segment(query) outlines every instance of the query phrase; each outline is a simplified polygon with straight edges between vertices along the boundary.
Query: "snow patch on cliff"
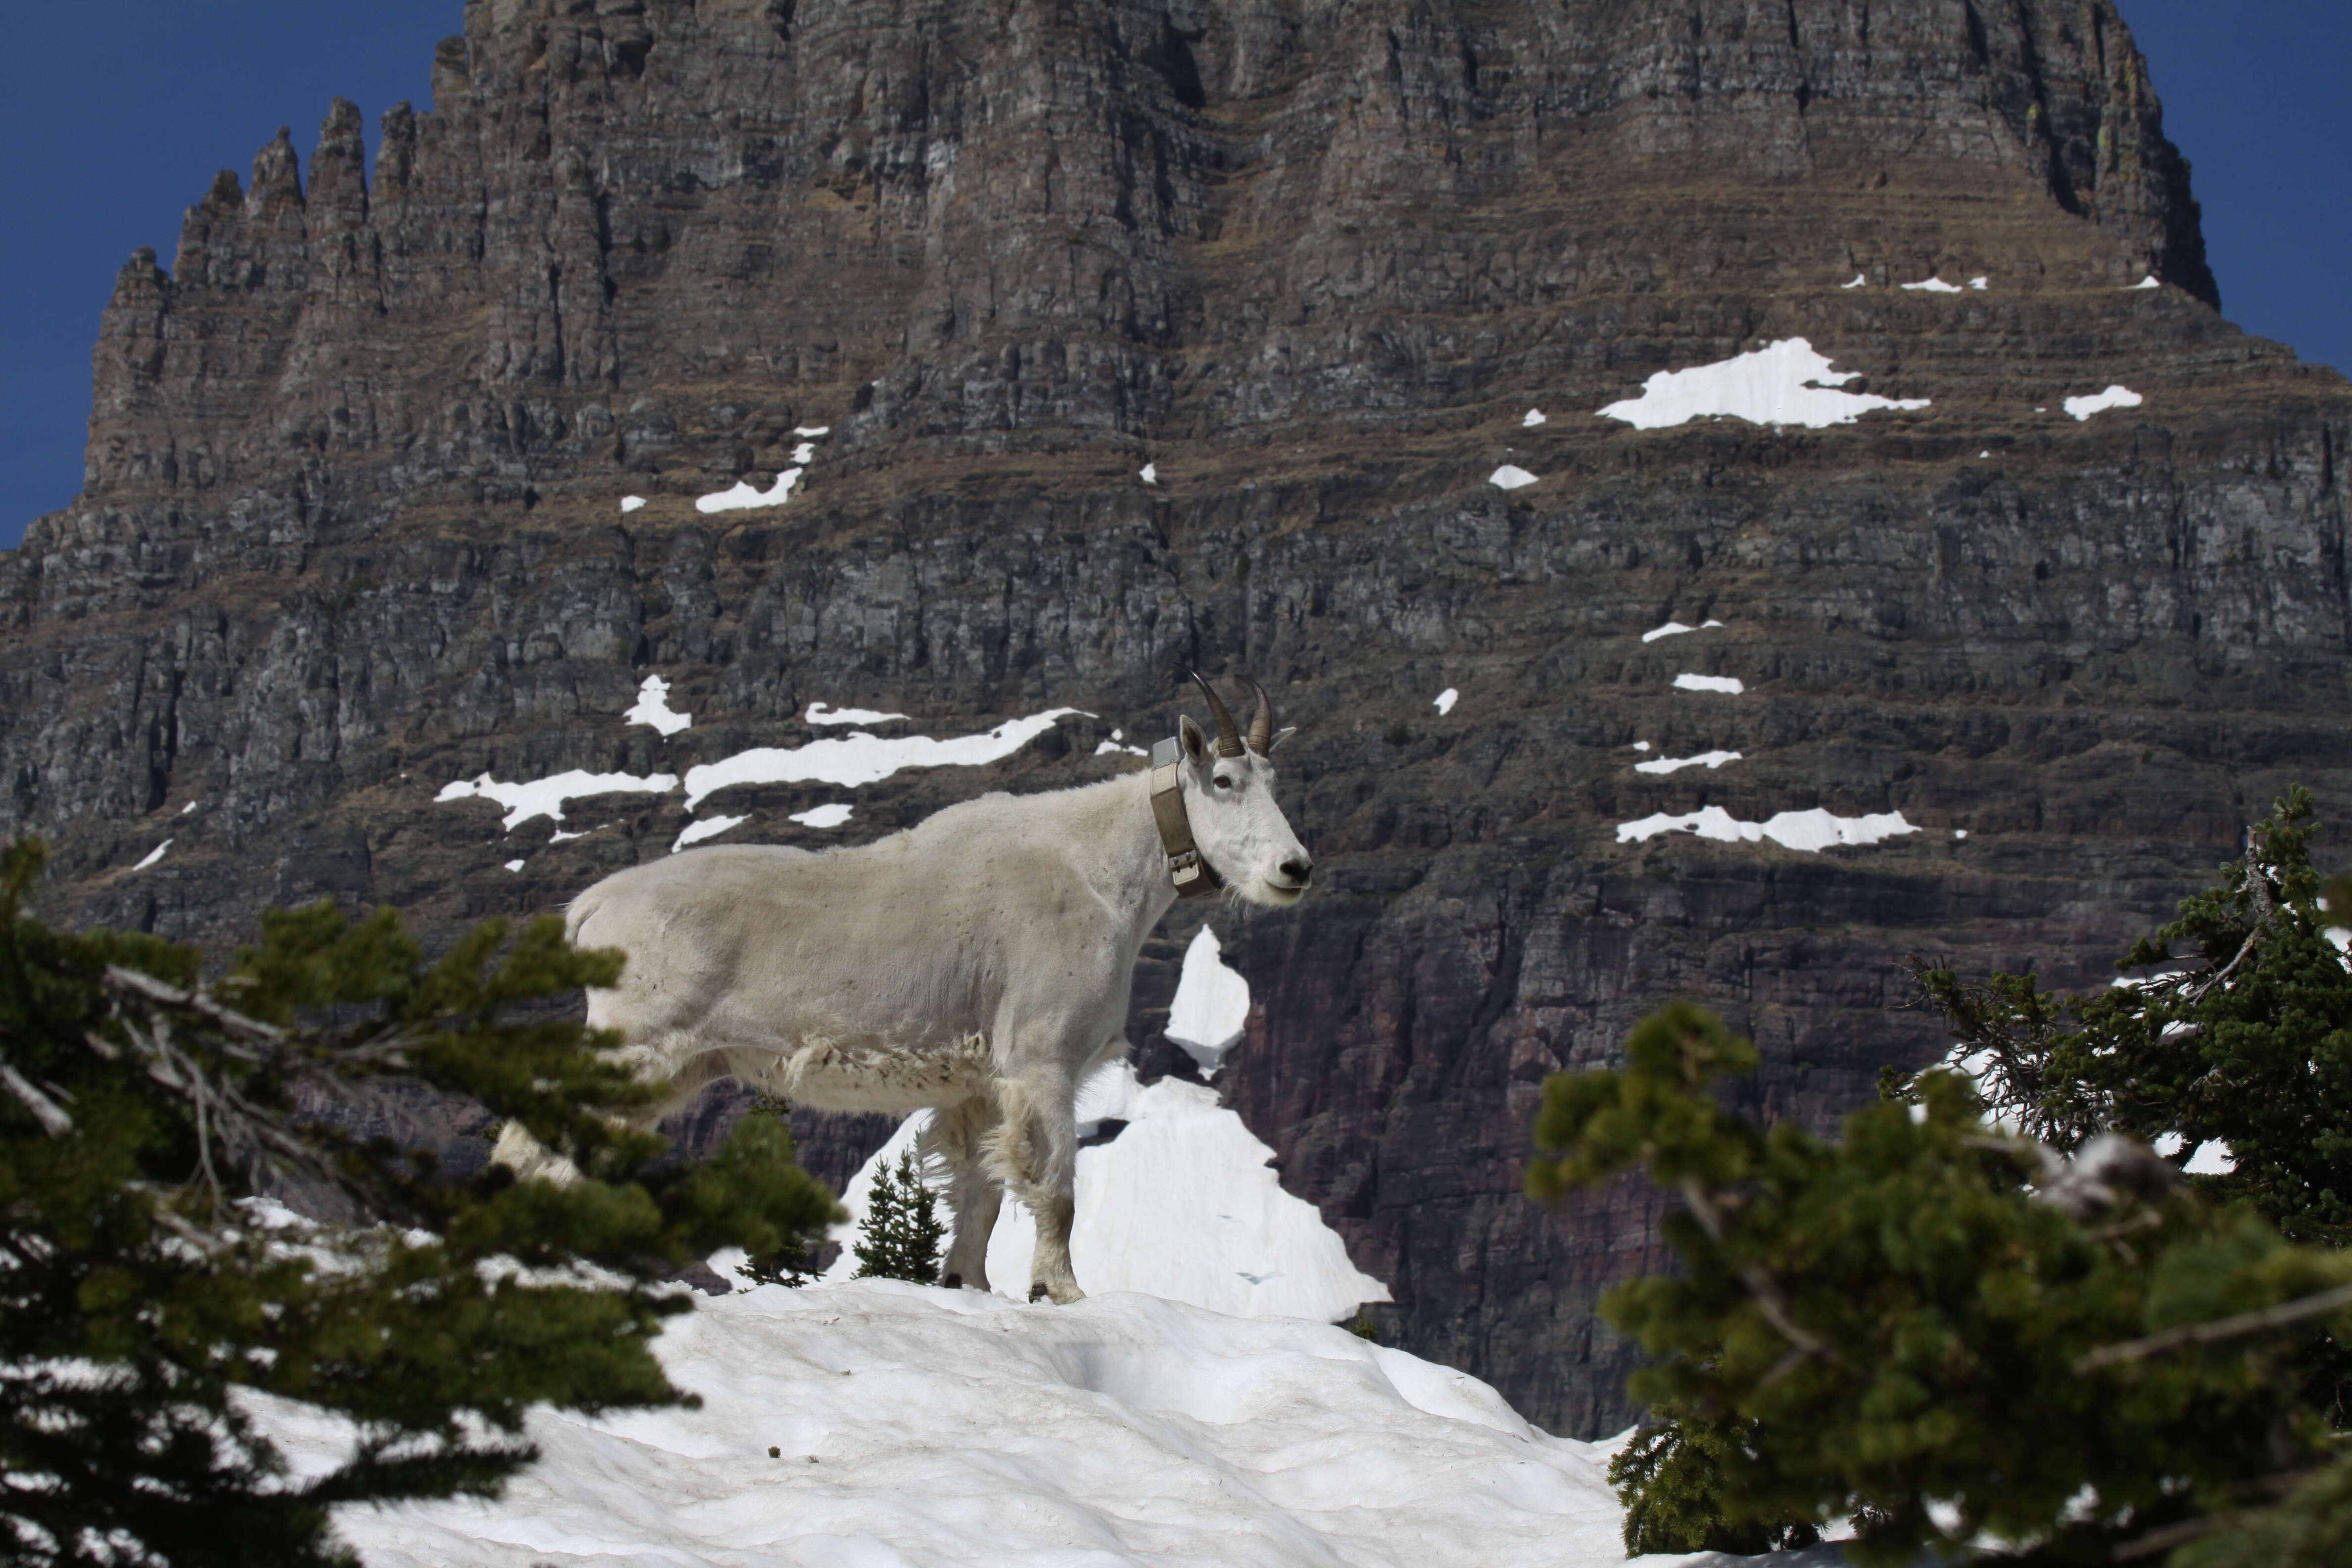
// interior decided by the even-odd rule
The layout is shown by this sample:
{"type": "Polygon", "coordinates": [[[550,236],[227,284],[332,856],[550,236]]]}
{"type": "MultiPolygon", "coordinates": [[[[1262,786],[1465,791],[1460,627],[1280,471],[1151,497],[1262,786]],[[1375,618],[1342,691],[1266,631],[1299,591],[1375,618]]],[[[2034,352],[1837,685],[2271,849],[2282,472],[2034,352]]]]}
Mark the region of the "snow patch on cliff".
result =
{"type": "Polygon", "coordinates": [[[678,835],[673,844],[673,853],[727,832],[749,820],[748,816],[721,816],[690,822],[678,835]]]}
{"type": "Polygon", "coordinates": [[[1743,760],[1740,752],[1717,750],[1682,758],[1660,758],[1636,763],[1635,770],[1640,773],[1656,774],[1669,774],[1684,767],[1700,765],[1715,771],[1729,762],[1743,760]]]}
{"type": "Polygon", "coordinates": [[[691,811],[714,792],[739,784],[818,783],[850,788],[877,782],[906,768],[983,765],[1012,755],[1067,715],[1091,716],[1073,708],[1055,708],[1038,714],[1009,720],[984,733],[941,740],[920,735],[883,738],[866,731],[814,740],[798,747],[750,749],[715,763],[690,768],[685,776],[688,808],[691,811]]]}
{"type": "Polygon", "coordinates": [[[1696,418],[1728,416],[1767,426],[1801,426],[1811,428],[1853,423],[1862,414],[1878,409],[1916,410],[1931,405],[1927,399],[1897,400],[1837,390],[1860,374],[1833,372],[1831,360],[1814,351],[1807,339],[1793,338],[1718,363],[1651,375],[1641,397],[1613,403],[1598,411],[1599,416],[1618,419],[1643,430],[1676,426],[1696,418]]]}
{"type": "Polygon", "coordinates": [[[2118,384],[2110,385],[2102,393],[2065,398],[2063,405],[2066,413],[2079,422],[2087,422],[2094,415],[2115,408],[2141,406],[2145,401],[2144,396],[2118,384]]]}
{"type": "Polygon", "coordinates": [[[537,780],[501,782],[487,771],[472,780],[457,780],[444,786],[436,797],[436,804],[469,798],[489,799],[508,808],[502,826],[509,832],[525,821],[543,816],[559,822],[564,819],[564,806],[569,800],[616,793],[667,794],[679,785],[677,774],[637,775],[623,773],[593,773],[576,769],[537,780]]]}
{"type": "Polygon", "coordinates": [[[905,714],[853,708],[831,709],[823,701],[810,703],[803,716],[805,721],[813,726],[866,725],[906,720],[910,716],[905,714]]]}
{"type": "Polygon", "coordinates": [[[769,490],[762,492],[747,481],[740,480],[727,490],[703,495],[695,500],[698,512],[711,514],[728,510],[781,506],[788,500],[793,489],[805,471],[804,467],[787,468],[779,474],[769,490]]]}
{"type": "Polygon", "coordinates": [[[1718,805],[1679,816],[1661,814],[1617,826],[1618,843],[1641,842],[1668,831],[1689,831],[1704,838],[1726,842],[1754,842],[1766,838],[1795,850],[1816,852],[1838,845],[1866,846],[1920,830],[1898,812],[1852,817],[1838,816],[1821,807],[1802,812],[1781,812],[1762,824],[1737,819],[1718,805]]]}
{"type": "Polygon", "coordinates": [[[1197,1063],[1205,1076],[1213,1077],[1225,1053],[1243,1037],[1252,997],[1245,978],[1222,962],[1220,940],[1203,924],[1187,948],[1164,1032],[1197,1063]]]}
{"type": "Polygon", "coordinates": [[[623,714],[625,725],[648,725],[666,737],[690,727],[692,715],[675,712],[668,705],[669,682],[658,675],[647,675],[642,682],[635,703],[623,714]]]}

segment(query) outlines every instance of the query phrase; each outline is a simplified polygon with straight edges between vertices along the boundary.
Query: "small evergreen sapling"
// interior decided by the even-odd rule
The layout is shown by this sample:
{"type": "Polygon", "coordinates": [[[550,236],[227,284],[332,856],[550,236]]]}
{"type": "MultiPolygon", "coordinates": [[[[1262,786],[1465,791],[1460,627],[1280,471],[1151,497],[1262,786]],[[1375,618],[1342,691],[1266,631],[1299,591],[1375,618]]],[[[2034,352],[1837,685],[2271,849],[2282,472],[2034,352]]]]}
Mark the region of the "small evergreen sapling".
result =
{"type": "Polygon", "coordinates": [[[935,1213],[936,1196],[924,1182],[912,1150],[901,1153],[895,1173],[886,1164],[876,1169],[869,1195],[868,1211],[853,1250],[858,1263],[854,1278],[889,1278],[928,1285],[937,1283],[944,1227],[935,1213]]]}

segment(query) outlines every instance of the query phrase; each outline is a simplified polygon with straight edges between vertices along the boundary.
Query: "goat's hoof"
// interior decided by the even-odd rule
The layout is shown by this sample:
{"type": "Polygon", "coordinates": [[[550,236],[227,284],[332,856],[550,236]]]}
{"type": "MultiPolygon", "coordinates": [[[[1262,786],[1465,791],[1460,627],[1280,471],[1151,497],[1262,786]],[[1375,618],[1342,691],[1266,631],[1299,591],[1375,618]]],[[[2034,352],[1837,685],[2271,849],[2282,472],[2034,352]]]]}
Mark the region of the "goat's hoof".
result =
{"type": "Polygon", "coordinates": [[[944,1276],[941,1283],[944,1288],[951,1289],[961,1289],[962,1278],[960,1273],[951,1272],[944,1276]]]}
{"type": "Polygon", "coordinates": [[[1040,1281],[1033,1284],[1029,1298],[1032,1303],[1049,1297],[1054,1303],[1059,1305],[1074,1304],[1086,1299],[1086,1293],[1073,1282],[1056,1283],[1040,1281]]]}
{"type": "Polygon", "coordinates": [[[1034,1283],[1028,1296],[1029,1302],[1034,1303],[1045,1298],[1048,1293],[1048,1286],[1041,1281],[1034,1283]]]}

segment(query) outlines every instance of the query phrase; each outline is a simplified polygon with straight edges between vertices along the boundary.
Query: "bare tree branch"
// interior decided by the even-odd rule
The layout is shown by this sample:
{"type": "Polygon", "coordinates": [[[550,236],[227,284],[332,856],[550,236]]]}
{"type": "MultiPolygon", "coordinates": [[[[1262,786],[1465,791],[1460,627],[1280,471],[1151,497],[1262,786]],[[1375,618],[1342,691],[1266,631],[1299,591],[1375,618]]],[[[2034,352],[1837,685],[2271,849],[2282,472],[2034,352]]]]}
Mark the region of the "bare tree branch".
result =
{"type": "Polygon", "coordinates": [[[13,1065],[0,1061],[0,1082],[30,1110],[50,1137],[60,1137],[72,1131],[74,1120],[54,1100],[23,1077],[13,1065]]]}

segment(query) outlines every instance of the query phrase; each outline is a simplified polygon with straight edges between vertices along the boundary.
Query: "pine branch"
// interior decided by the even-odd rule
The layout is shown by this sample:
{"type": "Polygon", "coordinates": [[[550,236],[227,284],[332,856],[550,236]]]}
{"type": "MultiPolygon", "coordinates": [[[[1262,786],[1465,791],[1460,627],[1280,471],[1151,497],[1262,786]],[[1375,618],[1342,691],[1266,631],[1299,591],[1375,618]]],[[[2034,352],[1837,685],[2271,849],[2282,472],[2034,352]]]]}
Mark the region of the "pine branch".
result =
{"type": "Polygon", "coordinates": [[[2208,1343],[2257,1333],[2352,1307],[2352,1284],[2265,1309],[2204,1322],[2181,1326],[2133,1341],[2096,1348],[2077,1359],[2075,1371],[2085,1372],[2193,1344],[2208,1343]]]}

